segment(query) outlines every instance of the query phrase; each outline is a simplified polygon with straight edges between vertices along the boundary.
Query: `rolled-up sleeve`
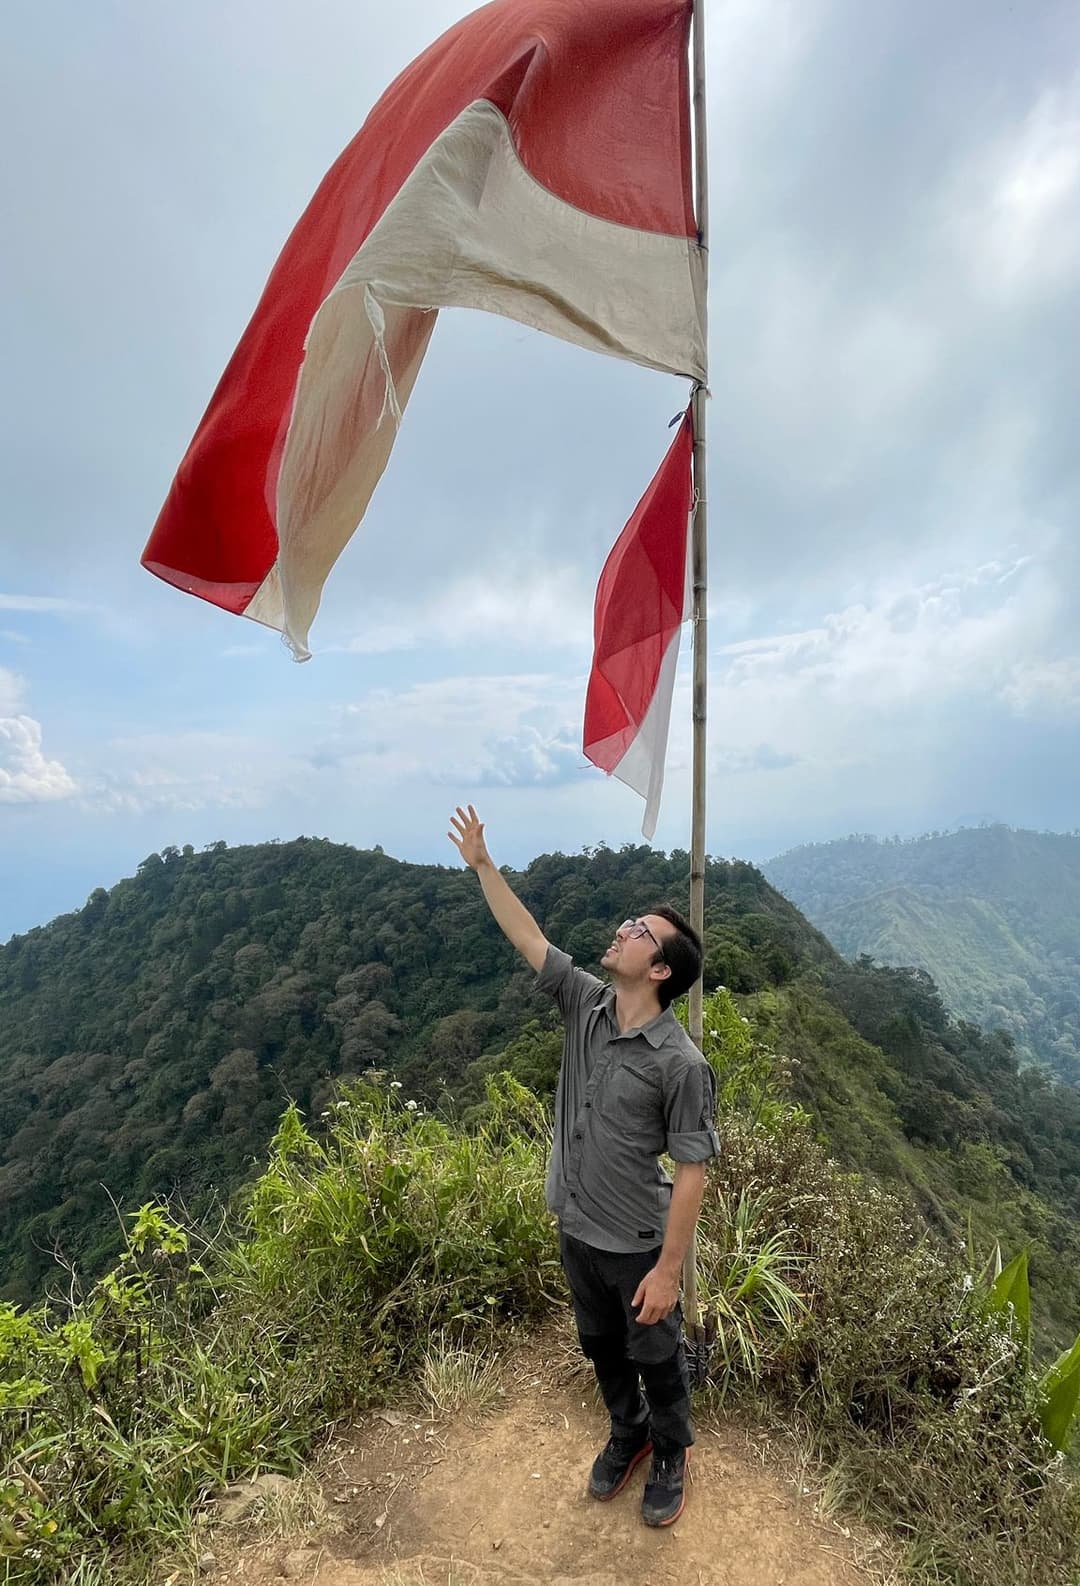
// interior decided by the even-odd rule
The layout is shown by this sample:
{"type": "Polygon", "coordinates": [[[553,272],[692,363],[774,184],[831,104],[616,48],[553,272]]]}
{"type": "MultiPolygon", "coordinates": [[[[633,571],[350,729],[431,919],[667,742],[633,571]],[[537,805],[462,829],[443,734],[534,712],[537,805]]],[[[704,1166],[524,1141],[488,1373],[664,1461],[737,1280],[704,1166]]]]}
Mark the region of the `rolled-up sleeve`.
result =
{"type": "Polygon", "coordinates": [[[674,1075],[665,1096],[665,1114],[667,1130],[667,1152],[674,1161],[687,1163],[704,1162],[719,1154],[720,1147],[715,1128],[715,1079],[711,1068],[704,1059],[687,1065],[674,1075]]]}

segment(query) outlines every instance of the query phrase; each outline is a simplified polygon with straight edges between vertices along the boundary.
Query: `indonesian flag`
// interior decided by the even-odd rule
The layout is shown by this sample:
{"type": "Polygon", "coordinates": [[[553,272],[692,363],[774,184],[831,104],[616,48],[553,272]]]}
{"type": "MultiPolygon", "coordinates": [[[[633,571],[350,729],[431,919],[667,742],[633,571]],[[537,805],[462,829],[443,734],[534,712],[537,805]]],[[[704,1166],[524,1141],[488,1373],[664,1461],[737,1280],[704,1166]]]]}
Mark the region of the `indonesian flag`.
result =
{"type": "Polygon", "coordinates": [[[690,514],[693,506],[692,463],[694,438],[692,417],[689,409],[665,458],[607,559],[597,588],[594,618],[594,659],[587,692],[583,748],[588,759],[638,792],[647,802],[641,831],[647,840],[654,834],[662,790],[672,698],[683,623],[693,614],[688,546],[690,514]]]}
{"type": "Polygon", "coordinates": [[[273,268],[257,308],[189,446],[142,558],[146,568],[178,587],[282,631],[298,659],[307,658],[309,632],[327,575],[360,522],[384,469],[441,306],[493,311],[576,344],[694,380],[706,379],[703,321],[705,274],[692,206],[687,45],[691,0],[496,0],[456,25],[401,74],[324,179],[273,268]]]}

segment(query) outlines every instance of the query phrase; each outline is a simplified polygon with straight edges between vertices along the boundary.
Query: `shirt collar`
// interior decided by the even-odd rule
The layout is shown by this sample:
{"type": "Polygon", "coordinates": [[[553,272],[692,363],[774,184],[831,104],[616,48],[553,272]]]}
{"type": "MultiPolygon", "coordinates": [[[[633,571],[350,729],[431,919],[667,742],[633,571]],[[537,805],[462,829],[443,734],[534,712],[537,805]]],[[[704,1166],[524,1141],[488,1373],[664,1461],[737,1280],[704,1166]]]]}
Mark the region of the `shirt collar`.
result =
{"type": "Polygon", "coordinates": [[[619,1036],[643,1036],[653,1049],[659,1049],[670,1035],[677,1022],[675,1015],[670,1007],[663,1010],[646,1025],[619,1032],[615,1012],[615,990],[609,987],[605,999],[605,1004],[612,1021],[615,1025],[619,1036]]]}

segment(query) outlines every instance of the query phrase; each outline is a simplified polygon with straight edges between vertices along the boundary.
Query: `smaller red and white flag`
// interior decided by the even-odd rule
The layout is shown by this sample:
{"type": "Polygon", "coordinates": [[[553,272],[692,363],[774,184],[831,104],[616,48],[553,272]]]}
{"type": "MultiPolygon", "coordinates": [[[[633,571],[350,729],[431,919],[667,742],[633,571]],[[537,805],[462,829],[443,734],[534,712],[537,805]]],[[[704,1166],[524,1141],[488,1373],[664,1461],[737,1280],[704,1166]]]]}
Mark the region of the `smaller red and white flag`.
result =
{"type": "Polygon", "coordinates": [[[682,624],[693,615],[688,526],[693,504],[692,465],[694,437],[691,410],[687,411],[668,453],[608,557],[598,583],[594,612],[594,657],[586,697],[583,748],[588,760],[637,791],[647,802],[641,832],[650,841],[655,831],[663,783],[670,715],[682,624]]]}

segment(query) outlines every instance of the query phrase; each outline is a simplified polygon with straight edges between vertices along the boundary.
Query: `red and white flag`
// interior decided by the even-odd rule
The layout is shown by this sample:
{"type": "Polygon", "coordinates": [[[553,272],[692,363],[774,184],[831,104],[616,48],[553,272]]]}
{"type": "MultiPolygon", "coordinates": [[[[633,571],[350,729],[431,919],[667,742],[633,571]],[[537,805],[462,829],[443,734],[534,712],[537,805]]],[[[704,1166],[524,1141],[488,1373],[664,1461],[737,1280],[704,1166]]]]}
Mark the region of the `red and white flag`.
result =
{"type": "Polygon", "coordinates": [[[692,205],[687,45],[691,0],[496,0],[455,26],[401,74],[330,171],[292,233],[187,451],[143,556],[144,566],[178,587],[283,631],[297,657],[304,659],[324,580],[362,518],[386,464],[441,306],[465,306],[493,311],[588,348],[699,381],[706,377],[703,320],[705,276],[692,205]]]}
{"type": "Polygon", "coordinates": [[[693,503],[692,463],[694,438],[692,415],[688,409],[668,453],[608,557],[597,588],[594,617],[594,659],[587,692],[583,742],[584,753],[595,765],[629,785],[647,801],[642,830],[647,840],[654,835],[663,783],[669,724],[682,625],[693,614],[688,529],[693,503]]]}

